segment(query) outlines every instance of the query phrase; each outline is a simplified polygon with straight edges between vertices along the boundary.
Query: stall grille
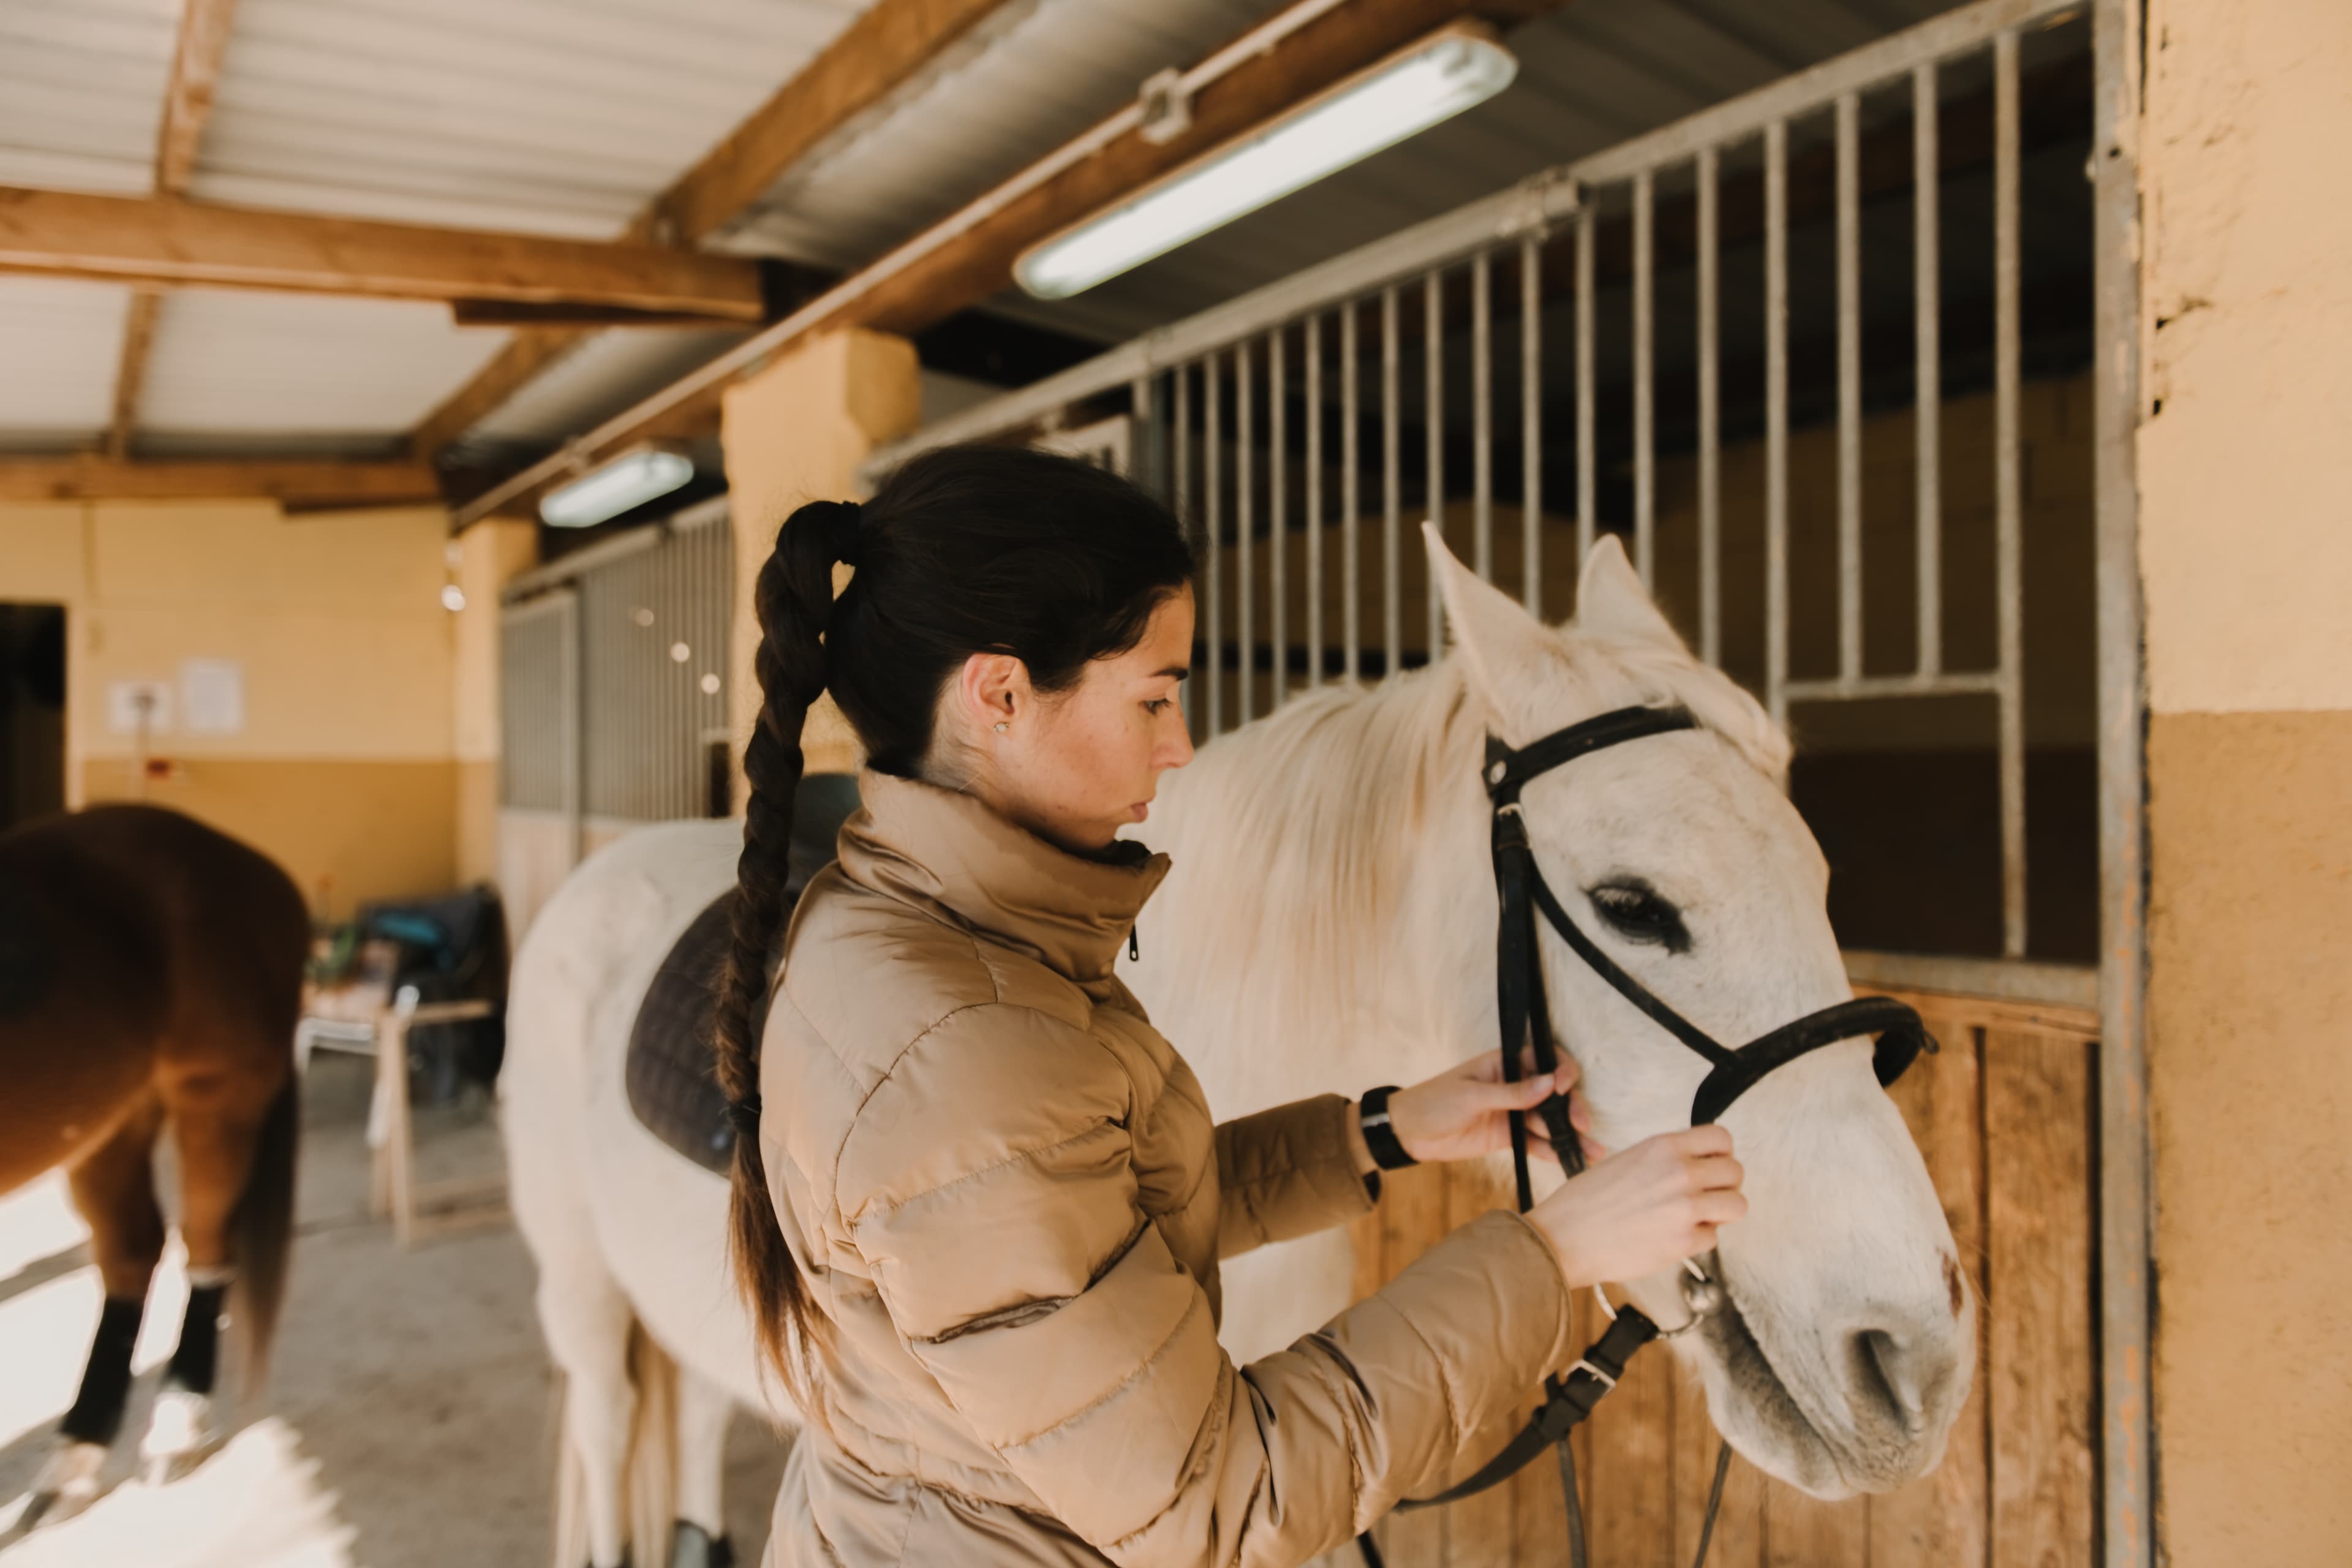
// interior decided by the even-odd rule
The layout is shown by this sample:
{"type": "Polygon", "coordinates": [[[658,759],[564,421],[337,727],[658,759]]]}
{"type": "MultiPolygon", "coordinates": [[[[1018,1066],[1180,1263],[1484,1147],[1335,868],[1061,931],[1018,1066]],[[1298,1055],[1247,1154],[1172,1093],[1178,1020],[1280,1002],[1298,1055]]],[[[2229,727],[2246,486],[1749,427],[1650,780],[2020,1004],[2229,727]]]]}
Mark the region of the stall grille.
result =
{"type": "MultiPolygon", "coordinates": [[[[1441,643],[1442,609],[1408,526],[1434,514],[1462,558],[1542,614],[1562,614],[1575,564],[1608,528],[1689,629],[1695,649],[1758,689],[1777,720],[1889,700],[1988,703],[1998,792],[1998,928],[1987,954],[2029,954],[2021,389],[2021,169],[2028,153],[2076,160],[2091,133],[2087,32],[2069,0],[1983,0],[1337,258],[950,419],[877,457],[871,473],[929,444],[1096,429],[1125,407],[1129,470],[1166,495],[1197,530],[1202,555],[1201,658],[1187,701],[1204,741],[1326,679],[1359,679],[1418,662],[1441,643]],[[1888,540],[1886,498],[1865,494],[1864,442],[1892,406],[1908,422],[1907,539],[1888,540]],[[1792,494],[1792,434],[1833,433],[1834,503],[1811,510],[1792,494]],[[1733,449],[1760,448],[1758,535],[1730,536],[1725,462],[1733,449]],[[1990,395],[1990,429],[1957,470],[1942,402],[1951,385],[1990,395]],[[1955,496],[1981,490],[1985,527],[1953,527],[1955,496]],[[1897,361],[1884,351],[1897,320],[1910,353],[1897,361]]],[[[2088,363],[2088,290],[2056,333],[2088,363]]]]}
{"type": "Polygon", "coordinates": [[[563,814],[572,818],[572,858],[631,825],[726,814],[727,693],[733,566],[732,542],[723,501],[591,547],[519,578],[507,589],[502,625],[502,806],[508,813],[563,814]]]}

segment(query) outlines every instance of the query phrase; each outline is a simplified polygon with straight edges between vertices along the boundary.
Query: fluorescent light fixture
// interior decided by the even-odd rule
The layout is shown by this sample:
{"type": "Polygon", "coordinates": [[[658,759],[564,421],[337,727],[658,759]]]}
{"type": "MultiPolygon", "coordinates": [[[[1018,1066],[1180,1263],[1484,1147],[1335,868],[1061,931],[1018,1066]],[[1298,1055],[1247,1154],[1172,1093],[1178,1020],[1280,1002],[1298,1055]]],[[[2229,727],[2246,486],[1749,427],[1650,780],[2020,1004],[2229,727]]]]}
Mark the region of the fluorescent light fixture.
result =
{"type": "Polygon", "coordinates": [[[1057,300],[1079,293],[1429,128],[1500,92],[1516,78],[1517,59],[1480,27],[1457,24],[1429,36],[1300,107],[1192,163],[1123,202],[1031,248],[1015,263],[1015,279],[1033,296],[1057,300]]]}
{"type": "Polygon", "coordinates": [[[662,446],[646,446],[631,449],[585,475],[548,493],[540,503],[541,520],[553,527],[590,527],[685,485],[694,476],[694,463],[684,454],[662,446]]]}

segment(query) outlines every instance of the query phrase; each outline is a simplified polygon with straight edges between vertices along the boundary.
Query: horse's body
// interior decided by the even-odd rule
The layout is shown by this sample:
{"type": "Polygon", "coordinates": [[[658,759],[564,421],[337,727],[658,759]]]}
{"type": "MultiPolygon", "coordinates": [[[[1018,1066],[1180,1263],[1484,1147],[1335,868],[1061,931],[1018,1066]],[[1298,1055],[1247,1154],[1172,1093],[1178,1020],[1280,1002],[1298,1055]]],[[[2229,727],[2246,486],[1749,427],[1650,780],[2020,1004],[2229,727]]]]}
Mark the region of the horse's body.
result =
{"type": "MultiPolygon", "coordinates": [[[[1516,742],[1624,701],[1677,700],[1696,711],[1706,731],[1627,747],[1528,790],[1528,822],[1556,887],[1579,889],[1619,868],[1686,894],[1691,954],[1628,952],[1624,960],[1706,1025],[1739,1040],[1847,994],[1824,913],[1820,856],[1777,784],[1787,746],[1752,702],[1675,643],[1610,543],[1590,569],[1578,633],[1551,632],[1444,560],[1461,651],[1428,671],[1302,699],[1215,744],[1168,779],[1144,837],[1174,852],[1175,868],[1146,911],[1129,984],[1191,1061],[1221,1117],[1321,1091],[1412,1081],[1495,1044],[1495,911],[1478,749],[1490,725],[1516,742]]],[[[539,1302],[552,1352],[568,1376],[566,1433],[592,1562],[620,1562],[624,1498],[634,1493],[637,1560],[658,1553],[673,1507],[647,1478],[673,1477],[684,1537],[719,1534],[718,1449],[730,1401],[782,1411],[758,1374],[723,1251],[726,1185],[637,1127],[621,1093],[623,1050],[647,979],[696,913],[731,885],[740,829],[699,822],[646,830],[583,865],[543,911],[517,960],[505,1097],[518,1217],[542,1268],[539,1302]],[[662,1357],[631,1354],[636,1325],[684,1365],[675,1420],[667,1408],[662,1357]]],[[[1947,1287],[1952,1243],[1922,1163],[1857,1043],[1822,1051],[1753,1093],[1729,1119],[1749,1172],[1751,1219],[1726,1233],[1719,1260],[1735,1310],[1688,1353],[1701,1365],[1717,1425],[1756,1463],[1822,1496],[1885,1489],[1932,1467],[1967,1386],[1974,1309],[1947,1287]]],[[[1558,1036],[1583,1065],[1601,1140],[1619,1146],[1688,1121],[1694,1060],[1590,977],[1547,962],[1558,1036]]],[[[1252,1254],[1227,1274],[1223,1339],[1243,1359],[1289,1342],[1347,1303],[1353,1269],[1345,1235],[1334,1234],[1252,1254]]],[[[1670,1281],[1627,1282],[1662,1322],[1683,1315],[1670,1281]]]]}
{"type": "Polygon", "coordinates": [[[175,812],[141,805],[109,805],[28,823],[0,837],[0,1194],[61,1165],[90,1236],[107,1300],[79,1399],[62,1425],[60,1447],[35,1487],[38,1507],[87,1502],[124,1410],[133,1342],[165,1237],[151,1163],[153,1144],[167,1124],[174,1134],[183,1186],[179,1220],[192,1282],[188,1314],[144,1447],[151,1463],[166,1468],[196,1456],[210,1437],[217,1323],[226,1292],[246,1346],[248,1382],[262,1374],[283,1287],[291,1228],[298,1109],[291,1056],[310,926],[301,893],[276,864],[235,840],[175,812]]]}

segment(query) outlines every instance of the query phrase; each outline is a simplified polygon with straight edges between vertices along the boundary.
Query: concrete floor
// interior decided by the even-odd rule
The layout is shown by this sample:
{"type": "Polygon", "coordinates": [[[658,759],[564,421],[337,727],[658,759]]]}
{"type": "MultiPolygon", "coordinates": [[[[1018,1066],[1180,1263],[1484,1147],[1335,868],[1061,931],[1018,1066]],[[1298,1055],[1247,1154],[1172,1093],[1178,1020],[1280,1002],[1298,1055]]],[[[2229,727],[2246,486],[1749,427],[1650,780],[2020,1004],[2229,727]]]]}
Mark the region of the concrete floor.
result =
{"type": "MultiPolygon", "coordinates": [[[[534,1270],[519,1237],[503,1216],[467,1231],[431,1237],[405,1254],[367,1213],[367,1154],[362,1135],[372,1068],[364,1059],[321,1055],[307,1082],[298,1242],[272,1384],[224,1448],[185,1480],[156,1489],[126,1479],[152,1384],[177,1331],[185,1283],[171,1260],[155,1288],[137,1363],[143,1373],[110,1473],[121,1484],[82,1518],[16,1537],[10,1526],[77,1382],[96,1315],[100,1288],[60,1184],[52,1178],[0,1200],[0,1563],[8,1568],[407,1568],[547,1563],[555,1441],[553,1383],[531,1306],[534,1270]]],[[[419,1112],[417,1175],[422,1183],[499,1174],[504,1163],[488,1105],[419,1112]]],[[[740,1561],[758,1562],[782,1452],[762,1424],[739,1416],[729,1447],[729,1514],[740,1561]]]]}

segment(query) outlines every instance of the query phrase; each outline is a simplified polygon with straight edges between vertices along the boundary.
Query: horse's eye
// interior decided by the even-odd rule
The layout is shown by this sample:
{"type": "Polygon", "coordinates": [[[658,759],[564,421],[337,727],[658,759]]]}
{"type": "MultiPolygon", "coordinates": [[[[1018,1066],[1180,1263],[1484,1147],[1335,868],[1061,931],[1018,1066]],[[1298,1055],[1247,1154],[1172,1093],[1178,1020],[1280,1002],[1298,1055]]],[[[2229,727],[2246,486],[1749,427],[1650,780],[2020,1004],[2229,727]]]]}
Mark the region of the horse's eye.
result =
{"type": "Polygon", "coordinates": [[[1587,890],[1595,908],[1612,928],[1630,941],[1665,947],[1671,953],[1687,952],[1692,942],[1677,909],[1645,883],[1629,879],[1602,884],[1587,890]]]}

